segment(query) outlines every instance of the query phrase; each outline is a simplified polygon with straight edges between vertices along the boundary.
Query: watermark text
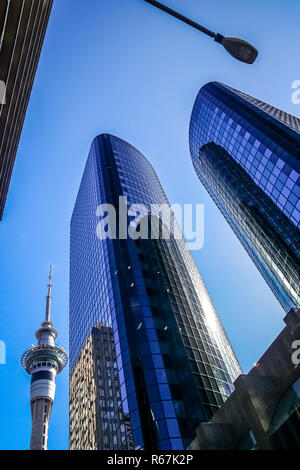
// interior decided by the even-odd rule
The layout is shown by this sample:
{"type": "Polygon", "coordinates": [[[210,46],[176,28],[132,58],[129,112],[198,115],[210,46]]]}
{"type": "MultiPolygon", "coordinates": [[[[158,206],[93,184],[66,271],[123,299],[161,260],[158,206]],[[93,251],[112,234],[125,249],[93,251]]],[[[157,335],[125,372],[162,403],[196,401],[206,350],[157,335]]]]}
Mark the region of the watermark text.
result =
{"type": "Polygon", "coordinates": [[[295,351],[292,354],[292,363],[296,366],[298,366],[300,363],[300,340],[295,340],[292,345],[292,349],[295,351]]]}
{"type": "Polygon", "coordinates": [[[6,86],[4,81],[0,80],[0,102],[1,106],[2,104],[6,104],[6,86]]]}
{"type": "Polygon", "coordinates": [[[129,206],[128,200],[126,196],[120,196],[117,209],[113,204],[102,204],[97,207],[96,214],[97,218],[100,218],[96,228],[97,237],[101,240],[110,239],[119,239],[123,240],[129,238],[133,240],[143,239],[144,240],[149,239],[154,240],[159,239],[170,240],[171,238],[177,240],[183,240],[184,236],[190,250],[200,250],[204,244],[204,204],[198,204],[194,205],[190,204],[174,204],[170,207],[169,204],[152,204],[149,208],[142,204],[133,204],[129,206]]]}
{"type": "Polygon", "coordinates": [[[300,80],[294,80],[291,87],[295,90],[292,94],[291,97],[292,103],[296,105],[300,104],[300,80]]]}
{"type": "Polygon", "coordinates": [[[4,341],[0,340],[0,365],[5,365],[6,363],[6,346],[4,341]]]}

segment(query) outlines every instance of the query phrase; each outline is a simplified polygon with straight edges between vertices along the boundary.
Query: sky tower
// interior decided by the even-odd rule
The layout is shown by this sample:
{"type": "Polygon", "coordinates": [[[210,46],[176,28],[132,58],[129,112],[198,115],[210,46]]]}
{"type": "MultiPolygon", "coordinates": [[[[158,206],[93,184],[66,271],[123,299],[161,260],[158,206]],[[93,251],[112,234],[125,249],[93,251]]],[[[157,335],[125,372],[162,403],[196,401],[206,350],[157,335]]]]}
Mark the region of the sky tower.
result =
{"type": "Polygon", "coordinates": [[[38,345],[30,349],[23,354],[21,361],[24,368],[31,376],[31,384],[30,395],[32,422],[30,450],[47,450],[48,432],[49,422],[55,395],[55,386],[56,375],[59,374],[66,365],[68,360],[67,355],[64,350],[55,346],[55,340],[58,335],[57,331],[53,328],[53,324],[50,319],[51,307],[52,267],[50,268],[45,321],[41,323],[41,328],[36,331],[35,335],[38,341],[38,345]]]}

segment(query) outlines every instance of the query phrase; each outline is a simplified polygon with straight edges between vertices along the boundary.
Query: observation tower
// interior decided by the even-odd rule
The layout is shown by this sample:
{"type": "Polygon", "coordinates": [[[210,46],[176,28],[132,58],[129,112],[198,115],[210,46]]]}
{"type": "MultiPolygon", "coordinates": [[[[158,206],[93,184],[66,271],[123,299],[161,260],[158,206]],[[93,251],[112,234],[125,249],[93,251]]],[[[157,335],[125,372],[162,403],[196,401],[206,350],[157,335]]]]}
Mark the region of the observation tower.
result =
{"type": "Polygon", "coordinates": [[[68,360],[67,355],[63,349],[55,346],[55,341],[58,335],[57,331],[53,328],[53,324],[50,319],[51,309],[52,268],[50,265],[50,269],[45,320],[35,334],[38,342],[37,346],[34,346],[23,354],[21,361],[23,367],[31,376],[31,384],[30,395],[32,422],[30,450],[47,450],[48,433],[49,423],[51,413],[55,395],[56,383],[55,385],[56,377],[63,369],[66,365],[68,360]]]}

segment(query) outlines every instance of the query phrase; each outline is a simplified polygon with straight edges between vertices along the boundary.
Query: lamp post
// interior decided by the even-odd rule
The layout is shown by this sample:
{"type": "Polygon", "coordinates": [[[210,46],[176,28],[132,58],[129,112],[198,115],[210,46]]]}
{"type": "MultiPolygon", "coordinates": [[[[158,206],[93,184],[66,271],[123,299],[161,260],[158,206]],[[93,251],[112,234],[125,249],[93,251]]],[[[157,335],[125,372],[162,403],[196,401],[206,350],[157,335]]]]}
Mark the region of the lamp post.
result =
{"type": "Polygon", "coordinates": [[[188,18],[155,0],[144,0],[148,3],[173,16],[183,22],[189,25],[207,35],[212,38],[218,43],[222,45],[229,54],[238,60],[245,63],[250,64],[254,63],[258,55],[256,48],[249,43],[241,39],[229,37],[225,37],[208,29],[188,18]]]}

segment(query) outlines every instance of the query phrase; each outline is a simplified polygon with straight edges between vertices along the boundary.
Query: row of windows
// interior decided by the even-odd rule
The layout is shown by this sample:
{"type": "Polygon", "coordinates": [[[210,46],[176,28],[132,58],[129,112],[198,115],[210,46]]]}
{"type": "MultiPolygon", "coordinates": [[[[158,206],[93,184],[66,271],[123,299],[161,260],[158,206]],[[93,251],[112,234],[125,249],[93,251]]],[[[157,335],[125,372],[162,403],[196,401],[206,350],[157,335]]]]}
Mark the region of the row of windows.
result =
{"type": "MultiPolygon", "coordinates": [[[[185,439],[191,438],[199,420],[209,416],[221,402],[221,397],[229,394],[233,360],[228,358],[230,347],[221,329],[220,334],[223,350],[218,349],[220,344],[209,327],[208,315],[216,315],[214,311],[206,311],[201,305],[201,279],[191,257],[182,254],[186,251],[184,245],[172,246],[165,250],[162,267],[155,269],[153,265],[145,267],[138,253],[143,254],[144,246],[139,250],[133,240],[100,242],[96,237],[96,207],[102,202],[112,202],[120,195],[128,195],[128,202],[149,205],[153,203],[167,203],[166,197],[152,168],[141,154],[130,146],[110,136],[98,139],[91,151],[72,218],[71,231],[70,339],[71,371],[76,370],[78,358],[91,329],[99,322],[112,328],[118,370],[122,408],[114,378],[115,368],[109,368],[110,372],[98,364],[101,371],[101,384],[97,383],[99,400],[103,407],[103,420],[113,419],[111,407],[105,404],[112,400],[115,413],[129,413],[135,448],[143,448],[148,437],[142,431],[145,425],[141,413],[153,413],[159,428],[158,438],[160,449],[169,444],[169,449],[183,448],[181,436],[185,439]],[[176,367],[171,367],[171,354],[167,352],[174,333],[181,339],[182,357],[188,362],[188,347],[192,344],[196,352],[199,348],[196,340],[200,342],[209,368],[201,370],[207,381],[197,383],[190,371],[191,393],[198,394],[198,403],[201,404],[200,387],[210,393],[203,396],[203,410],[184,394],[182,404],[178,401],[175,409],[169,387],[173,379],[178,383],[181,379],[176,367]],[[156,283],[161,284],[167,299],[169,320],[161,326],[153,324],[161,320],[159,300],[161,294],[156,292],[156,283]],[[137,379],[138,372],[133,370],[133,358],[140,363],[141,384],[137,379]],[[183,341],[185,326],[192,340],[186,347],[183,341]],[[137,393],[141,394],[146,389],[145,405],[137,398],[137,393]],[[178,416],[183,414],[189,424],[179,424],[178,416]],[[168,273],[168,278],[159,274],[162,270],[168,273]],[[186,269],[180,269],[181,263],[187,263],[186,269]],[[181,319],[182,328],[177,321],[177,315],[181,319]]],[[[162,251],[164,246],[151,246],[150,251],[156,259],[162,251]]],[[[84,387],[74,375],[74,389],[84,393],[84,387]]],[[[106,357],[110,347],[97,351],[97,358],[106,357]]],[[[111,434],[108,440],[101,443],[104,447],[116,445],[111,434]]],[[[199,361],[194,364],[202,366],[203,362],[200,351],[199,361]]],[[[148,253],[143,261],[150,260],[148,253]]],[[[92,380],[89,376],[87,384],[92,380]]]]}
{"type": "Polygon", "coordinates": [[[193,151],[193,158],[197,158],[199,148],[205,144],[212,141],[223,146],[251,176],[257,185],[263,189],[295,225],[299,227],[300,221],[300,212],[298,203],[300,190],[300,179],[299,175],[300,169],[296,159],[284,149],[284,141],[282,140],[282,147],[260,132],[257,125],[250,125],[246,118],[242,118],[237,109],[233,110],[223,103],[222,99],[224,95],[219,97],[217,91],[213,89],[213,94],[203,89],[197,99],[193,113],[191,124],[191,147],[193,151]],[[270,162],[276,170],[270,172],[271,165],[267,166],[270,162]],[[255,155],[259,164],[256,167],[255,155]],[[277,187],[274,186],[278,180],[277,187]]]}

